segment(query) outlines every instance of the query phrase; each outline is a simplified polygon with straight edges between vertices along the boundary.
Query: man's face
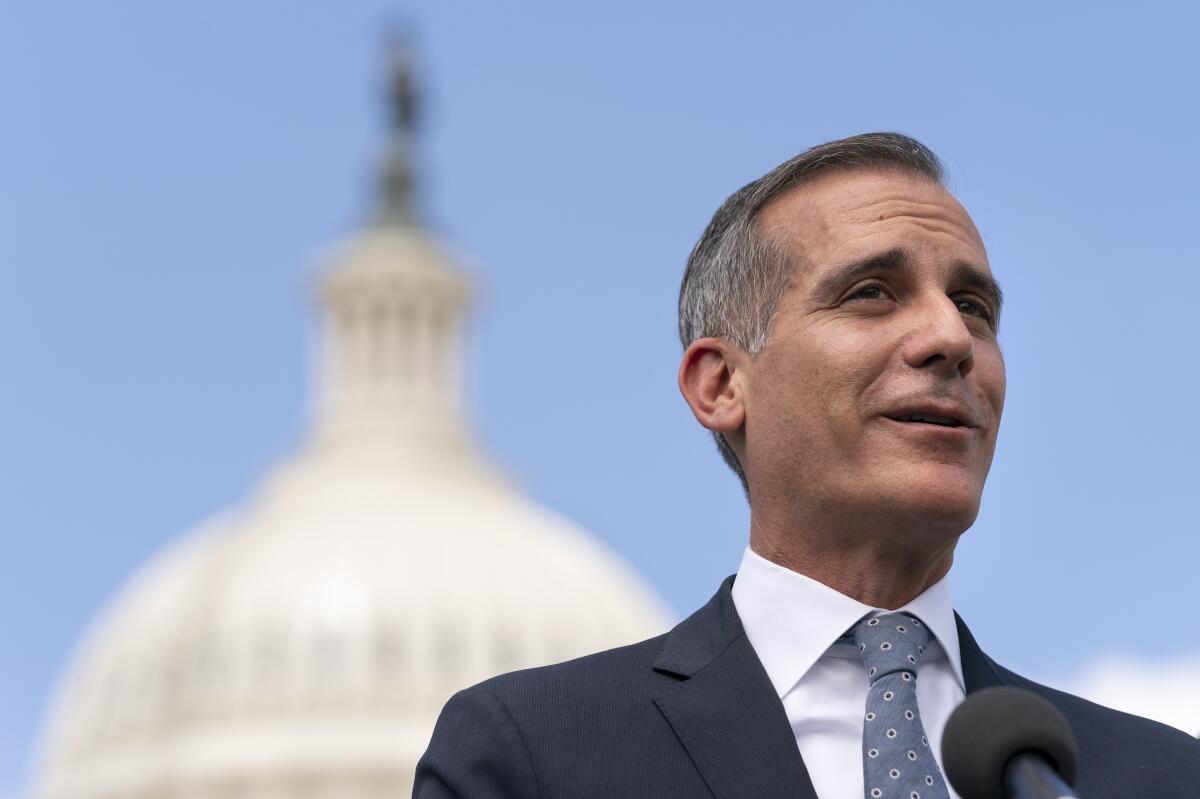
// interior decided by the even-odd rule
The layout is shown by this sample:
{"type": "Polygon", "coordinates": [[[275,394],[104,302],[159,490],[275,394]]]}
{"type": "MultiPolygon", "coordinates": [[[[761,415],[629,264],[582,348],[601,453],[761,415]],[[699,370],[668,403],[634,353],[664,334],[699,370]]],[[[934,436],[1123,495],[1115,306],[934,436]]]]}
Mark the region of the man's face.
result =
{"type": "Polygon", "coordinates": [[[781,298],[768,340],[746,374],[744,455],[753,502],[783,503],[803,513],[897,520],[898,526],[963,531],[974,521],[993,454],[1005,393],[1005,367],[995,334],[999,301],[982,241],[964,207],[933,181],[889,171],[853,171],[827,174],[771,202],[759,217],[759,234],[780,241],[792,259],[793,280],[781,298]]]}

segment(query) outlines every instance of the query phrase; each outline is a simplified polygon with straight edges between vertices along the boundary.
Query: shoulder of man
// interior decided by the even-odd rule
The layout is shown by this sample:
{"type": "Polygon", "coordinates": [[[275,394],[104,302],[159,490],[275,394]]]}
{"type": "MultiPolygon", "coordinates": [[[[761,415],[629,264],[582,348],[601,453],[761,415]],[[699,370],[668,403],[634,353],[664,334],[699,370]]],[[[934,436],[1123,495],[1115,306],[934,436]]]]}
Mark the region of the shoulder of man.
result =
{"type": "Polygon", "coordinates": [[[675,681],[654,672],[653,664],[666,638],[665,634],[641,642],[592,654],[560,663],[521,670],[499,675],[459,692],[447,703],[447,707],[483,700],[484,704],[495,702],[517,722],[535,721],[541,726],[554,725],[561,716],[563,725],[574,723],[589,708],[613,710],[624,705],[643,702],[661,688],[675,681]]]}
{"type": "Polygon", "coordinates": [[[1064,714],[1076,735],[1080,756],[1077,787],[1081,796],[1112,796],[1113,780],[1135,779],[1138,789],[1156,797],[1194,797],[1200,785],[1200,742],[1183,731],[1155,721],[1110,708],[1071,694],[1035,682],[993,663],[1005,683],[1032,691],[1046,698],[1064,714]]]}
{"type": "Polygon", "coordinates": [[[652,749],[652,738],[669,730],[651,699],[654,693],[677,680],[654,671],[653,663],[664,643],[665,635],[631,645],[609,650],[562,663],[503,674],[458,692],[448,701],[438,719],[429,747],[417,766],[414,797],[487,796],[533,797],[558,794],[565,780],[592,787],[612,778],[613,754],[643,746],[652,749]]]}

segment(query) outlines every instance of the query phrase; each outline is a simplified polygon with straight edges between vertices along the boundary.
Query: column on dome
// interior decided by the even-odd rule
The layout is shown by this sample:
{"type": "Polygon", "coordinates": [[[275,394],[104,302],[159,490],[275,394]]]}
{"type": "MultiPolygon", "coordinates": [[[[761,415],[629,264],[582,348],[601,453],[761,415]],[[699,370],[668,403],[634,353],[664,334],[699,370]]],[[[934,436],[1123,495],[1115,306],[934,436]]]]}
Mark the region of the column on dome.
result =
{"type": "Polygon", "coordinates": [[[333,269],[323,290],[324,310],[319,418],[324,424],[339,429],[383,422],[394,425],[421,426],[421,420],[450,422],[457,417],[461,400],[459,346],[465,288],[451,274],[431,281],[427,275],[413,276],[400,269],[381,280],[360,279],[351,266],[333,269]]]}
{"type": "Polygon", "coordinates": [[[435,357],[433,350],[434,335],[429,321],[431,316],[429,302],[417,303],[414,309],[414,360],[412,372],[415,394],[423,399],[432,393],[432,382],[429,378],[435,357]]]}

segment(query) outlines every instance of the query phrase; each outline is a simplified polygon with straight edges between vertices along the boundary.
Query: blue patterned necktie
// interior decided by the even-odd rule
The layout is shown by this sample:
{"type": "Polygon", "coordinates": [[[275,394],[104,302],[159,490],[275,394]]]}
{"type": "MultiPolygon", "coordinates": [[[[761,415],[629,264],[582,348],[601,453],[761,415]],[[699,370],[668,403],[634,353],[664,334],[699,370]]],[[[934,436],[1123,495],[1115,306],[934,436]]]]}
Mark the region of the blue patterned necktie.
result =
{"type": "Polygon", "coordinates": [[[866,799],[949,799],[948,790],[934,758],[917,708],[916,685],[918,662],[930,638],[930,632],[919,619],[902,612],[860,621],[853,631],[853,638],[859,648],[870,682],[866,703],[863,731],[863,773],[866,799]]]}

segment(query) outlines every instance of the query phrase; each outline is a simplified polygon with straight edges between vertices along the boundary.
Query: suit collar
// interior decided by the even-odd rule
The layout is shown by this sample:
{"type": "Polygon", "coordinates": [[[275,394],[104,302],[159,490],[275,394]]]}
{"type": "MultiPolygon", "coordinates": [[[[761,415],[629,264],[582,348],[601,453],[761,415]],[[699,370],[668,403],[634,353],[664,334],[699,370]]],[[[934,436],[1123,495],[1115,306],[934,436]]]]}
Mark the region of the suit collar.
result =
{"type": "Polygon", "coordinates": [[[731,592],[735,577],[730,575],[722,584],[715,595],[705,605],[674,627],[669,633],[654,663],[655,670],[682,677],[691,677],[707,666],[738,637],[744,636],[744,630],[732,601],[731,592]]]}
{"type": "Polygon", "coordinates": [[[955,612],[955,620],[957,624],[965,690],[968,695],[984,688],[1008,684],[1000,675],[1000,669],[981,649],[961,617],[955,612]]]}
{"type": "Polygon", "coordinates": [[[660,691],[653,699],[692,758],[716,799],[752,796],[763,799],[817,799],[783,707],[767,675],[745,635],[731,597],[732,577],[726,580],[711,601],[668,633],[653,668],[684,679],[660,691]]]}

